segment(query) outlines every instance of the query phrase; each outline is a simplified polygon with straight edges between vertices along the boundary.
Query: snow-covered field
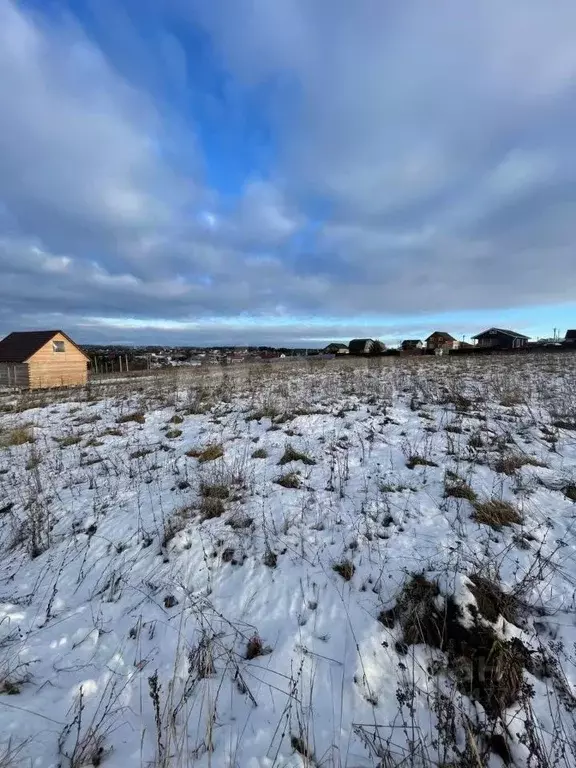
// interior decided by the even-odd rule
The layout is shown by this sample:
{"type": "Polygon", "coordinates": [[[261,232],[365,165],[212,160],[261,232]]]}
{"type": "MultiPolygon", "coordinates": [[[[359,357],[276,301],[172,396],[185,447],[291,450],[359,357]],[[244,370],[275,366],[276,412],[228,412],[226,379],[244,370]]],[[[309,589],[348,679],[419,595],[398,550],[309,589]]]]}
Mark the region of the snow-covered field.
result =
{"type": "Polygon", "coordinates": [[[576,764],[576,503],[576,355],[552,354],[511,358],[341,361],[250,370],[204,379],[198,376],[102,385],[88,392],[3,396],[0,405],[0,766],[146,766],[283,767],[498,766],[571,766],[576,764]]]}

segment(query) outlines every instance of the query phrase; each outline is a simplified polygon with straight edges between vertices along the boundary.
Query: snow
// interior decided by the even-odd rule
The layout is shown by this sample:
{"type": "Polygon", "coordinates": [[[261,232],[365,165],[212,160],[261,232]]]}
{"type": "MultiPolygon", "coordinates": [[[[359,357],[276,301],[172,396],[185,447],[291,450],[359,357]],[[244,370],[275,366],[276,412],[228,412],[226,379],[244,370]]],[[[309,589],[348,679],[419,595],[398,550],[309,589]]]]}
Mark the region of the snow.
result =
{"type": "MultiPolygon", "coordinates": [[[[238,766],[242,767],[422,765],[453,761],[472,735],[489,727],[490,717],[476,698],[458,691],[441,651],[419,643],[400,653],[401,627],[381,624],[378,614],[394,606],[410,574],[421,573],[439,585],[438,608],[450,594],[462,608],[462,622],[472,621],[469,574],[490,570],[507,592],[520,588],[529,613],[516,625],[500,616],[494,627],[501,639],[516,637],[533,652],[554,657],[560,670],[555,678],[523,672],[534,693],[529,706],[545,752],[556,765],[575,764],[567,745],[575,738],[571,698],[575,683],[575,504],[565,493],[576,477],[576,431],[552,425],[576,418],[575,356],[554,354],[522,358],[389,360],[368,364],[347,360],[199,377],[120,382],[85,392],[2,397],[0,433],[0,742],[19,751],[14,766],[238,766]],[[512,501],[524,522],[496,529],[472,520],[473,506],[467,499],[446,497],[448,469],[464,480],[480,498],[512,501]],[[441,694],[455,704],[455,744],[442,747],[436,703],[441,694]],[[208,487],[224,488],[223,514],[207,520],[202,498],[208,487]],[[511,453],[533,459],[510,474],[496,471],[497,458],[511,453]],[[209,462],[186,454],[221,444],[225,455],[209,462]],[[315,462],[279,464],[288,444],[315,462]],[[35,441],[11,446],[11,431],[25,426],[35,441]],[[298,472],[299,488],[285,488],[275,481],[285,473],[298,472]],[[355,567],[349,582],[333,569],[347,560],[355,567]],[[246,659],[248,642],[259,637],[263,654],[246,659]],[[414,455],[432,463],[407,467],[414,455]],[[152,690],[156,681],[160,687],[156,709],[152,690]],[[265,449],[266,458],[251,458],[256,449],[265,449]],[[123,419],[141,413],[144,422],[123,419]]],[[[526,706],[520,701],[501,714],[497,725],[518,765],[527,763],[526,706]]],[[[485,764],[503,764],[492,750],[485,764]]]]}

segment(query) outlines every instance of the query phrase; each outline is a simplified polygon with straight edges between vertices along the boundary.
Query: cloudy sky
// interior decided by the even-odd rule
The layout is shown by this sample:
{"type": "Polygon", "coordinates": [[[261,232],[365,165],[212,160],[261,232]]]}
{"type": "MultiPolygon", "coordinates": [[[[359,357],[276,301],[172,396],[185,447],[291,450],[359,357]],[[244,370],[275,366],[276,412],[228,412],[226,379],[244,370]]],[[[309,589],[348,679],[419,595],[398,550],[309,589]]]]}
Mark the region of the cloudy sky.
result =
{"type": "Polygon", "coordinates": [[[576,324],[576,6],[573,0],[436,0],[0,0],[0,334],[23,328],[62,327],[82,342],[271,343],[312,346],[361,334],[389,340],[422,335],[438,328],[467,336],[491,325],[511,326],[538,337],[576,324]]]}

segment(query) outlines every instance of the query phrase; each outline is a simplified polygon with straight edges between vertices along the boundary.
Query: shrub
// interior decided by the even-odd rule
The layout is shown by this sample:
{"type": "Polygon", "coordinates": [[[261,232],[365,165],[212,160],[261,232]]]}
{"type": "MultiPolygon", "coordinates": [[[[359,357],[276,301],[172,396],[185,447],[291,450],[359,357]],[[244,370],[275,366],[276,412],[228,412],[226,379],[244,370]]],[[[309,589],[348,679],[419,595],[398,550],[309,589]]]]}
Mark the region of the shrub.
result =
{"type": "Polygon", "coordinates": [[[268,456],[268,452],[263,448],[259,448],[252,453],[251,457],[255,459],[266,459],[268,456]]]}
{"type": "Polygon", "coordinates": [[[183,434],[182,430],[178,429],[171,429],[166,431],[165,435],[167,439],[175,439],[179,437],[183,434]]]}

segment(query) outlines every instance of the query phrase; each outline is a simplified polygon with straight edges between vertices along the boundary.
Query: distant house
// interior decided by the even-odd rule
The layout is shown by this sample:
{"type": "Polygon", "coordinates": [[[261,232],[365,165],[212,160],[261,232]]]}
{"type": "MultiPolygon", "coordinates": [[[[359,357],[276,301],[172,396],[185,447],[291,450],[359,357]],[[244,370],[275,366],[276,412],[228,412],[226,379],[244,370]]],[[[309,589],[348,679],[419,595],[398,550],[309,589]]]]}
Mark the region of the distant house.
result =
{"type": "Polygon", "coordinates": [[[506,349],[519,348],[524,347],[529,339],[527,336],[510,330],[497,328],[491,328],[472,337],[477,343],[477,347],[487,348],[506,349]]]}
{"type": "Polygon", "coordinates": [[[455,349],[459,348],[459,341],[450,334],[442,331],[434,331],[426,340],[426,349],[436,351],[441,351],[455,349]]]}
{"type": "Polygon", "coordinates": [[[564,341],[571,344],[576,344],[576,329],[570,329],[572,330],[567,330],[564,341]]]}
{"type": "Polygon", "coordinates": [[[87,367],[89,359],[66,334],[58,330],[43,331],[13,332],[0,341],[0,386],[14,386],[31,389],[85,385],[87,380],[87,367]]]}
{"type": "Polygon", "coordinates": [[[379,341],[371,339],[353,339],[348,346],[350,355],[363,355],[365,356],[382,354],[385,350],[385,345],[379,341]]]}
{"type": "Polygon", "coordinates": [[[423,347],[423,342],[419,339],[408,339],[401,342],[401,350],[406,351],[420,349],[423,347]]]}
{"type": "Polygon", "coordinates": [[[325,354],[333,354],[338,355],[345,354],[349,354],[349,349],[347,344],[341,343],[331,343],[321,351],[325,354]]]}

